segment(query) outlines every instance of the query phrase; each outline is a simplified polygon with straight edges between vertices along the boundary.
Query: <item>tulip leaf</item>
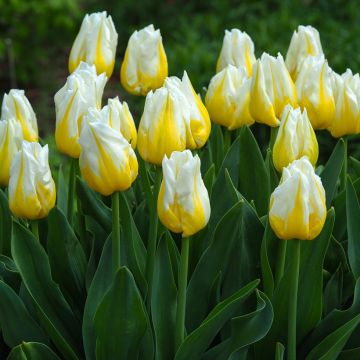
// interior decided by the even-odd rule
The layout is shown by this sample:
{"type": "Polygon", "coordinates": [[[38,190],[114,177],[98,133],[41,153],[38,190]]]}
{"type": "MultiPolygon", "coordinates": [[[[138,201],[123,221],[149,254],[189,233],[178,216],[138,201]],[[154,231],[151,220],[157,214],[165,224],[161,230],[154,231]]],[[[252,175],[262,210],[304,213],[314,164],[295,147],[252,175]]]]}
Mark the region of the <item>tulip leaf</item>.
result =
{"type": "Polygon", "coordinates": [[[57,197],[56,201],[57,207],[61,210],[63,214],[67,214],[68,191],[68,189],[66,181],[64,176],[63,167],[61,163],[58,170],[57,181],[56,189],[57,191],[57,197]]]}
{"type": "Polygon", "coordinates": [[[336,308],[340,308],[342,303],[343,276],[341,265],[339,265],[335,273],[331,277],[327,283],[324,292],[324,314],[327,315],[331,311],[336,308]]]}
{"type": "Polygon", "coordinates": [[[66,301],[58,286],[51,277],[51,271],[48,258],[44,250],[38,240],[26,229],[20,224],[14,223],[13,228],[12,255],[27,291],[33,301],[42,325],[53,342],[62,354],[68,359],[78,359],[76,352],[77,347],[81,344],[80,331],[80,326],[69,305],[66,301]]]}
{"type": "Polygon", "coordinates": [[[220,168],[222,161],[224,157],[224,144],[222,131],[221,126],[214,124],[213,123],[212,129],[208,143],[210,144],[212,162],[215,164],[216,170],[220,168]]]}
{"type": "Polygon", "coordinates": [[[76,192],[80,199],[82,207],[84,214],[92,217],[97,220],[106,231],[108,233],[110,233],[112,228],[112,223],[111,210],[104,204],[96,193],[91,189],[87,185],[84,180],[78,177],[76,183],[76,192]]]}
{"type": "Polygon", "coordinates": [[[239,136],[240,140],[239,169],[238,181],[239,183],[239,191],[249,202],[254,201],[259,216],[265,215],[268,211],[270,194],[269,175],[266,168],[265,163],[258,145],[249,127],[243,125],[239,136]]]}
{"type": "Polygon", "coordinates": [[[48,232],[47,247],[51,271],[54,279],[59,285],[63,293],[69,295],[72,303],[77,303],[82,309],[85,299],[85,284],[86,262],[86,258],[82,247],[68,221],[66,217],[56,206],[50,213],[48,217],[48,232]]]}
{"type": "Polygon", "coordinates": [[[267,171],[269,175],[269,185],[270,193],[272,193],[279,183],[279,177],[273,164],[272,155],[272,151],[269,149],[267,149],[265,164],[267,171]]]}
{"type": "Polygon", "coordinates": [[[108,291],[101,302],[95,314],[96,346],[96,360],[119,359],[137,359],[140,345],[148,325],[146,311],[142,301],[141,296],[131,272],[125,267],[121,267],[117,272],[111,285],[108,291]]]}
{"type": "Polygon", "coordinates": [[[329,208],[335,195],[336,188],[339,176],[343,165],[345,153],[344,154],[345,148],[343,139],[340,139],[334,149],[332,153],[323,170],[320,175],[325,190],[326,198],[326,204],[327,208],[329,208]]]}
{"type": "Polygon", "coordinates": [[[11,216],[8,203],[8,200],[3,190],[0,189],[0,254],[10,255],[11,251],[11,241],[12,225],[11,216]]]}
{"type": "Polygon", "coordinates": [[[285,352],[285,348],[282,344],[278,342],[277,344],[276,342],[275,353],[275,360],[283,360],[284,358],[285,352]]]}
{"type": "Polygon", "coordinates": [[[11,286],[17,293],[20,287],[21,279],[17,268],[13,260],[10,258],[4,255],[0,255],[0,278],[3,279],[6,284],[10,286],[11,286]]]}
{"type": "Polygon", "coordinates": [[[214,280],[220,271],[225,270],[233,247],[234,241],[236,241],[238,233],[239,221],[242,211],[243,201],[240,200],[222,217],[214,231],[211,242],[207,248],[203,253],[190,279],[187,291],[187,298],[186,321],[188,331],[192,331],[199,326],[209,310],[209,297],[214,280]]]}
{"type": "Polygon", "coordinates": [[[7,360],[61,360],[49,347],[42,343],[36,342],[23,342],[23,343],[13,348],[8,357],[7,360]]]}
{"type": "Polygon", "coordinates": [[[84,310],[82,329],[84,347],[86,359],[91,360],[96,360],[95,351],[96,335],[94,325],[94,318],[98,307],[106,293],[110,287],[112,279],[111,245],[111,233],[104,245],[99,264],[89,288],[84,310]]]}
{"type": "Polygon", "coordinates": [[[212,164],[207,171],[203,177],[203,180],[208,192],[209,196],[210,198],[211,196],[213,187],[215,180],[215,166],[216,165],[212,164]]]}
{"type": "Polygon", "coordinates": [[[259,280],[254,280],[225,300],[221,302],[211,311],[198,328],[197,328],[187,336],[175,355],[175,360],[196,359],[202,358],[201,357],[223,326],[233,315],[239,308],[241,304],[255,289],[259,285],[259,280]]]}
{"type": "Polygon", "coordinates": [[[315,360],[322,359],[320,360],[331,359],[337,359],[338,356],[353,332],[360,323],[360,314],[359,314],[337,329],[329,335],[315,347],[311,351],[306,358],[306,360],[315,360]]]}
{"type": "Polygon", "coordinates": [[[37,341],[47,343],[49,342],[43,331],[29,313],[20,297],[15,293],[13,289],[2,281],[0,281],[0,322],[2,331],[2,335],[6,343],[9,347],[13,347],[25,341],[37,341]]]}
{"type": "Polygon", "coordinates": [[[338,360],[359,360],[360,358],[360,347],[358,347],[356,348],[343,350],[339,355],[337,359],[338,360]]]}
{"type": "Polygon", "coordinates": [[[348,255],[350,266],[355,278],[356,279],[360,277],[360,216],[360,207],[357,195],[353,185],[349,177],[348,176],[346,186],[346,211],[347,221],[348,243],[348,255]]]}

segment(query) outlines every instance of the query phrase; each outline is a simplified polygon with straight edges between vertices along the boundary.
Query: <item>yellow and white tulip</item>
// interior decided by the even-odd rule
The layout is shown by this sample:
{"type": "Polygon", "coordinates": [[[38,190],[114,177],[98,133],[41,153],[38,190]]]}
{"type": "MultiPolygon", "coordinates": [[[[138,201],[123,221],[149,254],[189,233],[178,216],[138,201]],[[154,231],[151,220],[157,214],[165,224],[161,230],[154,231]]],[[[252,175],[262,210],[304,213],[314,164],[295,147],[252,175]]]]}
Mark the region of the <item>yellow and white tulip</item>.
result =
{"type": "Polygon", "coordinates": [[[252,69],[253,65],[256,60],[254,52],[254,44],[249,35],[245,32],[243,32],[237,29],[232,29],[231,31],[225,30],[225,34],[222,47],[217,63],[216,71],[219,72],[228,66],[229,64],[238,67],[245,67],[249,76],[252,74],[252,69]]]}
{"type": "Polygon", "coordinates": [[[315,57],[308,57],[304,60],[295,83],[297,91],[299,104],[302,108],[306,108],[310,120],[314,129],[327,129],[332,123],[335,116],[335,102],[333,92],[333,76],[332,71],[329,66],[323,55],[320,55],[315,57]]]}
{"type": "Polygon", "coordinates": [[[8,94],[4,94],[2,105],[1,120],[8,120],[14,117],[21,125],[24,139],[28,141],[38,141],[38,128],[36,116],[34,111],[29,101],[25,95],[24,90],[12,89],[8,94]]]}
{"type": "Polygon", "coordinates": [[[176,233],[181,233],[184,238],[192,235],[204,228],[207,224],[210,216],[210,205],[208,193],[201,176],[200,167],[200,160],[198,156],[193,156],[189,150],[181,152],[173,152],[169,158],[165,156],[162,162],[163,174],[163,180],[160,189],[158,200],[158,213],[160,221],[169,229],[176,233]]]}
{"type": "Polygon", "coordinates": [[[326,218],[326,211],[325,192],[320,177],[315,174],[314,168],[306,156],[294,161],[284,169],[282,175],[279,186],[275,189],[271,196],[270,203],[269,220],[271,226],[278,238],[286,240],[292,239],[307,240],[311,240],[319,235],[324,225],[326,218]]]}
{"type": "Polygon", "coordinates": [[[121,68],[121,83],[125,90],[132,94],[145,96],[150,90],[154,90],[162,86],[168,74],[168,66],[167,59],[163,45],[160,30],[156,30],[152,24],[140,30],[133,33],[129,39],[123,62],[121,68]]]}
{"type": "Polygon", "coordinates": [[[105,11],[85,15],[79,32],[75,40],[70,53],[69,62],[69,69],[70,73],[74,72],[78,66],[82,61],[95,66],[98,75],[104,72],[109,79],[114,69],[116,49],[118,39],[118,35],[111,17],[105,11]]]}
{"type": "Polygon", "coordinates": [[[67,79],[66,83],[55,95],[56,120],[55,139],[59,151],[73,158],[78,158],[80,154],[79,138],[82,118],[90,107],[94,107],[101,108],[101,103],[104,87],[107,79],[105,74],[97,75],[96,70],[94,65],[88,65],[87,63],[81,62],[77,69],[67,79]]]}
{"type": "Polygon", "coordinates": [[[10,171],[9,192],[9,207],[13,214],[18,217],[32,220],[39,219],[46,217],[51,209],[55,206],[56,196],[56,190],[49,165],[48,158],[48,146],[41,147],[40,143],[23,141],[20,151],[16,153],[13,159],[10,171]]]}
{"type": "Polygon", "coordinates": [[[250,93],[251,79],[248,77],[246,68],[242,67],[236,67],[232,65],[228,65],[211,79],[205,99],[205,103],[210,115],[211,120],[217,124],[224,126],[229,130],[233,130],[245,125],[250,125],[255,122],[254,118],[251,116],[249,107],[250,99],[250,93]]]}
{"type": "Polygon", "coordinates": [[[0,182],[0,186],[7,186],[9,182],[10,174],[10,169],[12,161],[15,155],[19,150],[21,146],[23,139],[22,127],[18,121],[14,118],[10,118],[9,120],[0,121],[0,182]]]}
{"type": "Polygon", "coordinates": [[[277,127],[280,123],[279,119],[286,105],[289,104],[295,108],[297,104],[297,99],[295,86],[285,65],[282,55],[278,54],[277,58],[264,53],[256,62],[253,69],[250,100],[250,112],[252,116],[257,122],[266,124],[272,127],[277,127]]]}

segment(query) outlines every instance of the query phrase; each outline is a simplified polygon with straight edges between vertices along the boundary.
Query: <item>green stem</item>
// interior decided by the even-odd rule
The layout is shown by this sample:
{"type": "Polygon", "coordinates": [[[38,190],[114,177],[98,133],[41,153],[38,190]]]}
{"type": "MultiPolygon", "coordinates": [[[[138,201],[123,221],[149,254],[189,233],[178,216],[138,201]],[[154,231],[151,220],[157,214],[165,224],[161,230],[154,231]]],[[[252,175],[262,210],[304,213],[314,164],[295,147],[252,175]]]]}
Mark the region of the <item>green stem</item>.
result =
{"type": "Polygon", "coordinates": [[[271,152],[275,143],[278,131],[279,128],[277,127],[271,127],[270,130],[270,136],[269,147],[271,150],[271,152]]]}
{"type": "Polygon", "coordinates": [[[146,275],[148,288],[148,293],[146,299],[147,310],[150,310],[152,286],[154,269],[155,262],[155,258],[157,242],[158,219],[157,208],[157,200],[160,187],[161,183],[162,173],[162,167],[156,167],[155,181],[153,191],[152,198],[149,204],[150,208],[150,214],[149,235],[147,247],[146,271],[146,275]]]}
{"type": "Polygon", "coordinates": [[[232,132],[229,130],[225,128],[224,131],[224,151],[225,155],[226,153],[230,147],[231,146],[231,142],[232,132]]]}
{"type": "Polygon", "coordinates": [[[139,169],[142,186],[143,190],[145,194],[146,200],[148,205],[150,206],[153,197],[150,184],[145,162],[143,159],[139,158],[139,169]]]}
{"type": "Polygon", "coordinates": [[[181,257],[180,260],[180,266],[178,278],[178,289],[177,310],[176,314],[175,345],[176,351],[180,346],[184,340],[185,330],[185,324],[186,302],[186,293],[187,285],[188,269],[189,247],[189,236],[182,239],[181,257]]]}
{"type": "Polygon", "coordinates": [[[278,251],[276,268],[275,279],[275,286],[277,286],[280,282],[280,281],[283,276],[284,272],[286,255],[287,241],[285,240],[280,240],[278,246],[278,251]]]}
{"type": "Polygon", "coordinates": [[[31,220],[31,230],[34,236],[39,240],[39,233],[38,222],[37,220],[33,220],[32,222],[31,220]]]}
{"type": "Polygon", "coordinates": [[[112,195],[112,260],[113,274],[115,275],[120,266],[120,230],[119,207],[119,193],[115,191],[112,195]]]}
{"type": "Polygon", "coordinates": [[[296,350],[297,336],[296,332],[297,324],[297,307],[298,287],[299,277],[300,255],[300,240],[294,240],[294,253],[290,267],[290,280],[291,278],[289,289],[290,293],[289,294],[288,332],[288,360],[296,360],[296,350]]]}
{"type": "Polygon", "coordinates": [[[344,161],[341,174],[341,189],[345,189],[346,187],[347,172],[348,162],[348,137],[346,136],[343,137],[344,143],[344,161]]]}
{"type": "Polygon", "coordinates": [[[75,189],[76,181],[76,175],[77,159],[71,158],[71,163],[70,167],[69,180],[68,197],[67,212],[67,217],[70,224],[71,225],[73,224],[74,206],[75,189]]]}

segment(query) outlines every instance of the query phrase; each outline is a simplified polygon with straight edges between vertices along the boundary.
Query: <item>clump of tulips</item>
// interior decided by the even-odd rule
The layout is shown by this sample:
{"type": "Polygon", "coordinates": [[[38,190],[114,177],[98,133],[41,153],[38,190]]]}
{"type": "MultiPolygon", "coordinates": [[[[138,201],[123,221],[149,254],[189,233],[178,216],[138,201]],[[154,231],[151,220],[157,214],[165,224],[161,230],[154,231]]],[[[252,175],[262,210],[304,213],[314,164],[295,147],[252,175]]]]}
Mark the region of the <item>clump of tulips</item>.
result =
{"type": "Polygon", "coordinates": [[[285,359],[360,359],[360,204],[360,162],[347,154],[347,141],[360,132],[359,75],[348,70],[340,76],[330,68],[323,52],[318,31],[310,26],[300,26],[293,34],[285,60],[280,53],[275,57],[265,53],[256,59],[254,43],[249,35],[237,29],[226,31],[213,78],[209,80],[204,102],[191,83],[191,75],[184,71],[183,77],[170,76],[160,30],[151,25],[132,34],[125,51],[120,73],[120,83],[129,94],[146,96],[142,117],[135,121],[127,104],[115,96],[103,106],[104,88],[114,69],[118,36],[112,18],[104,12],[86,15],[70,52],[68,79],[54,97],[56,120],[55,139],[58,150],[70,158],[70,167],[66,177],[60,168],[55,185],[49,165],[47,145],[41,144],[35,113],[23,90],[12,89],[3,99],[0,126],[0,287],[0,325],[5,354],[10,359],[285,359]],[[340,138],[327,163],[317,166],[319,151],[316,130],[325,129],[334,137],[340,138]],[[264,157],[250,128],[255,122],[270,127],[271,134],[267,153],[264,157]]]}

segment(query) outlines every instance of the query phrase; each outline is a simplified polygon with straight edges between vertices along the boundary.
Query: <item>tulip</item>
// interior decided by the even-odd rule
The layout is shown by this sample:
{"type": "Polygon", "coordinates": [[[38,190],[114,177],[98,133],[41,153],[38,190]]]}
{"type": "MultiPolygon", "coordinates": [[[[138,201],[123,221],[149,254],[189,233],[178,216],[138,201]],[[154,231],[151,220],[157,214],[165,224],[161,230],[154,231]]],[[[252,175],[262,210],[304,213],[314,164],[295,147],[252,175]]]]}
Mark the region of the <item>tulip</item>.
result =
{"type": "Polygon", "coordinates": [[[232,65],[228,65],[211,79],[205,99],[205,103],[210,115],[210,118],[217,124],[225,126],[229,130],[233,130],[245,125],[252,125],[255,121],[251,115],[249,110],[250,96],[250,90],[251,80],[248,76],[246,70],[243,66],[238,68],[232,65]]]}
{"type": "Polygon", "coordinates": [[[276,188],[271,196],[269,216],[270,224],[278,238],[286,240],[290,239],[311,240],[318,236],[322,229],[326,218],[326,213],[325,192],[320,178],[315,173],[314,168],[306,156],[294,161],[284,169],[282,175],[279,186],[276,188]]]}
{"type": "Polygon", "coordinates": [[[23,141],[21,148],[15,155],[11,164],[9,186],[9,203],[10,209],[15,216],[31,220],[40,219],[46,217],[51,209],[55,206],[56,194],[55,184],[52,176],[48,161],[48,146],[41,147],[40,143],[23,141]]]}
{"type": "Polygon", "coordinates": [[[121,68],[121,85],[130,93],[136,95],[141,95],[145,96],[150,90],[154,90],[162,86],[164,81],[168,74],[168,67],[167,60],[161,37],[160,30],[156,30],[152,24],[139,31],[135,31],[130,37],[121,68]]]}
{"type": "Polygon", "coordinates": [[[360,132],[360,81],[359,74],[353,75],[351,70],[349,68],[344,74],[340,75],[335,74],[334,85],[335,111],[335,117],[329,128],[329,129],[333,137],[340,137],[345,135],[356,134],[360,132]]]}
{"type": "Polygon", "coordinates": [[[2,120],[8,120],[14,117],[21,125],[24,139],[31,142],[34,141],[38,141],[38,129],[36,116],[34,111],[30,103],[25,95],[24,90],[12,89],[8,94],[4,94],[1,117],[2,120]]]}
{"type": "Polygon", "coordinates": [[[158,212],[161,222],[172,231],[176,233],[182,233],[183,237],[191,236],[205,227],[209,219],[210,213],[210,206],[208,193],[201,176],[200,169],[200,160],[198,156],[193,156],[190,150],[186,150],[181,152],[174,151],[169,158],[165,156],[162,162],[163,178],[158,199],[158,212]]]}
{"type": "Polygon", "coordinates": [[[333,76],[328,64],[323,55],[313,57],[309,57],[305,59],[300,70],[295,84],[297,91],[299,104],[302,108],[306,108],[310,120],[314,129],[327,129],[332,123],[335,116],[335,103],[332,86],[332,80],[333,76]]]}
{"type": "Polygon", "coordinates": [[[237,29],[232,29],[231,31],[225,30],[225,34],[222,47],[217,63],[216,71],[219,72],[225,68],[230,64],[239,67],[245,67],[250,77],[252,73],[252,69],[253,65],[256,60],[254,53],[254,44],[250,37],[246,32],[242,32],[237,29]]]}
{"type": "Polygon", "coordinates": [[[276,169],[281,172],[283,168],[287,166],[292,162],[299,159],[304,156],[307,156],[312,165],[315,166],[318,158],[318,144],[316,136],[307,115],[306,108],[302,113],[300,108],[293,109],[290,105],[287,105],[283,112],[279,129],[273,148],[273,162],[276,169]]]}
{"type": "Polygon", "coordinates": [[[297,31],[295,30],[292,37],[287,53],[285,62],[288,69],[292,77],[295,81],[299,71],[305,58],[309,56],[315,56],[323,54],[319,33],[316,29],[311,26],[304,26],[300,25],[297,31]]]}
{"type": "Polygon", "coordinates": [[[209,137],[211,129],[211,124],[208,112],[200,97],[196,93],[185,70],[181,80],[174,76],[166,79],[164,86],[171,91],[173,90],[175,94],[180,91],[185,98],[183,101],[184,108],[186,101],[190,112],[188,113],[189,119],[186,120],[187,136],[187,143],[186,147],[190,149],[198,149],[204,146],[209,137]]]}
{"type": "Polygon", "coordinates": [[[0,121],[0,181],[0,186],[7,186],[9,182],[10,173],[10,169],[12,161],[15,155],[20,149],[23,138],[22,128],[19,122],[16,119],[12,118],[7,120],[0,121]]]}
{"type": "Polygon", "coordinates": [[[106,122],[84,119],[82,127],[79,142],[81,146],[81,151],[79,160],[79,164],[82,175],[90,188],[104,195],[109,195],[117,191],[123,191],[128,189],[136,178],[138,173],[138,165],[136,156],[131,146],[119,131],[112,129],[106,122]]]}
{"type": "Polygon", "coordinates": [[[253,118],[258,122],[274,127],[278,126],[280,122],[278,119],[281,115],[285,106],[289,104],[295,107],[297,106],[296,89],[285,65],[282,55],[280,53],[276,58],[264,53],[259,60],[257,60],[254,66],[252,78],[250,98],[250,112],[253,118]]]}
{"type": "Polygon", "coordinates": [[[78,66],[82,61],[95,66],[98,75],[104,72],[109,79],[114,69],[115,57],[118,35],[111,17],[105,11],[89,14],[87,14],[84,18],[79,32],[75,40],[70,53],[69,62],[69,69],[70,73],[74,72],[78,66]]]}
{"type": "Polygon", "coordinates": [[[88,65],[87,63],[81,62],[77,69],[68,78],[65,85],[55,94],[56,120],[55,138],[58,149],[63,153],[74,158],[78,158],[80,154],[79,138],[82,119],[88,108],[93,107],[101,108],[101,101],[104,88],[107,79],[105,74],[97,75],[96,70],[94,65],[88,65]]]}

